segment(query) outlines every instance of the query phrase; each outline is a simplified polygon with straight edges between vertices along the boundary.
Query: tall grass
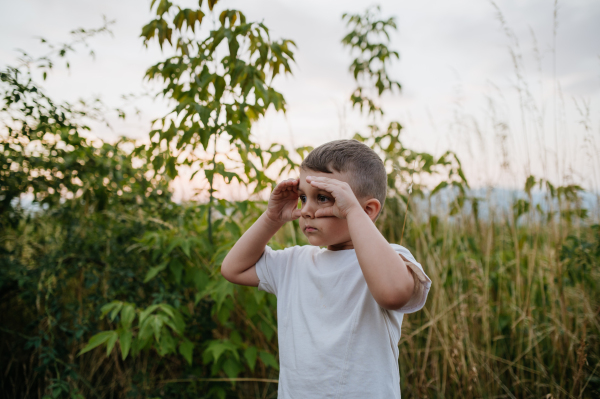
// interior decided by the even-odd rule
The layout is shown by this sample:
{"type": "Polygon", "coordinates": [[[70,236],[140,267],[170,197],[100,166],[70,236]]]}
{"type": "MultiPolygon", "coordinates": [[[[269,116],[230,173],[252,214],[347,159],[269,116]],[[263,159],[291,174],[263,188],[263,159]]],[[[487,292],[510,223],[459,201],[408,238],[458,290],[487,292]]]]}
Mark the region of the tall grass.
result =
{"type": "MultiPolygon", "coordinates": [[[[401,242],[410,249],[434,282],[424,310],[404,318],[399,360],[403,397],[434,398],[595,398],[600,394],[600,291],[600,229],[568,212],[556,213],[557,200],[548,203],[544,214],[534,207],[523,213],[521,207],[493,211],[483,219],[466,206],[452,217],[428,212],[420,201],[411,201],[410,213],[403,234],[404,202],[391,197],[378,225],[389,242],[401,242]]],[[[202,353],[213,339],[240,346],[239,357],[243,358],[243,347],[252,346],[277,354],[275,299],[252,288],[236,287],[220,280],[218,266],[221,255],[193,249],[197,262],[212,273],[213,287],[226,287],[229,298],[220,308],[211,296],[194,305],[195,291],[168,292],[166,281],[140,285],[150,259],[113,245],[123,240],[130,247],[133,230],[126,230],[98,248],[97,265],[78,263],[74,273],[65,273],[71,248],[78,241],[108,240],[97,218],[74,226],[71,232],[56,225],[50,216],[23,221],[10,235],[8,247],[30,275],[21,275],[21,292],[3,299],[2,360],[2,397],[43,397],[62,383],[86,397],[213,397],[274,398],[277,392],[277,369],[259,360],[253,370],[245,364],[234,379],[218,364],[202,353]],[[77,338],[68,331],[115,328],[109,320],[96,324],[98,305],[126,294],[138,302],[164,300],[171,294],[189,308],[188,329],[198,348],[193,368],[176,356],[161,357],[154,351],[142,351],[138,357],[122,360],[117,350],[107,357],[102,347],[78,358],[77,353],[84,345],[86,334],[77,338]],[[74,371],[58,378],[48,371],[40,373],[51,354],[74,371]],[[39,346],[27,349],[28,334],[40,334],[39,346]],[[58,260],[57,268],[48,268],[43,265],[58,260]]],[[[165,227],[164,233],[176,238],[206,233],[205,219],[190,207],[174,210],[153,221],[141,222],[144,229],[157,232],[158,221],[176,228],[165,227]],[[183,220],[191,226],[183,230],[183,220]]],[[[272,239],[271,246],[280,247],[306,243],[296,223],[287,225],[272,239]]],[[[260,213],[260,203],[234,215],[242,230],[248,227],[260,213]]],[[[220,228],[215,239],[229,246],[236,235],[220,228]]],[[[106,227],[116,235],[115,223],[125,223],[123,214],[106,227]]],[[[569,205],[562,200],[563,211],[569,205]]]]}
{"type": "MultiPolygon", "coordinates": [[[[214,244],[208,244],[205,204],[131,204],[89,214],[86,205],[66,202],[51,211],[30,214],[18,213],[0,234],[0,310],[3,320],[0,326],[0,397],[88,397],[275,398],[277,390],[277,368],[268,355],[277,355],[276,298],[251,288],[233,286],[220,278],[219,267],[224,254],[257,217],[264,206],[262,201],[220,202],[215,212],[214,244]],[[178,355],[161,355],[154,349],[142,350],[138,356],[123,360],[116,349],[107,357],[104,347],[76,356],[95,331],[116,329],[116,322],[101,319],[99,307],[115,298],[142,306],[154,303],[172,303],[186,315],[188,337],[196,344],[191,367],[178,355]],[[148,282],[144,282],[147,270],[163,258],[179,262],[179,280],[166,270],[148,282]],[[201,270],[206,275],[201,284],[187,281],[188,272],[201,270]],[[193,243],[190,257],[174,244],[178,239],[193,243]],[[265,356],[248,360],[247,349],[256,348],[265,356]],[[212,344],[227,345],[219,357],[210,350],[212,344]]],[[[555,158],[554,172],[549,172],[548,152],[539,153],[545,179],[530,179],[518,198],[506,198],[503,204],[494,205],[492,200],[477,198],[472,191],[459,199],[451,191],[409,200],[393,193],[377,225],[388,241],[407,246],[422,264],[434,283],[424,310],[404,318],[399,360],[403,398],[600,398],[600,230],[597,224],[600,207],[583,212],[580,191],[566,163],[555,158]],[[547,183],[554,174],[567,177],[559,188],[547,183]],[[533,182],[540,186],[542,201],[536,202],[533,182]]],[[[512,45],[519,108],[524,144],[545,144],[547,130],[553,131],[558,148],[560,93],[556,84],[553,115],[546,113],[542,99],[535,98],[523,72],[523,56],[498,7],[498,17],[512,45]]],[[[490,98],[490,119],[474,125],[471,134],[495,137],[502,156],[498,160],[505,174],[516,173],[513,148],[506,147],[508,141],[517,142],[517,132],[495,109],[498,98],[490,98]]],[[[289,223],[273,238],[271,245],[277,248],[307,244],[296,223],[289,223]]],[[[577,102],[591,155],[598,147],[587,102],[577,102]]],[[[600,169],[596,161],[587,186],[596,196],[600,169]]],[[[497,148],[482,146],[482,157],[494,158],[497,148]]],[[[525,177],[532,173],[528,159],[522,172],[525,177]]]]}
{"type": "Polygon", "coordinates": [[[600,241],[598,229],[569,225],[563,220],[518,223],[513,215],[479,221],[472,217],[459,220],[438,222],[434,229],[431,222],[410,229],[409,243],[432,279],[432,290],[424,312],[407,317],[400,346],[403,390],[409,397],[595,397],[599,392],[597,368],[600,363],[599,326],[600,296],[597,290],[600,274],[598,268],[600,241]]]}
{"type": "MultiPolygon", "coordinates": [[[[423,265],[432,280],[432,288],[424,310],[404,318],[399,361],[403,396],[411,398],[592,398],[600,396],[600,293],[598,289],[600,282],[600,227],[578,218],[568,218],[569,213],[556,214],[557,201],[550,201],[544,206],[549,210],[541,216],[540,206],[522,214],[518,205],[507,209],[492,209],[486,218],[478,218],[476,213],[465,209],[453,216],[427,215],[427,209],[418,209],[417,201],[412,202],[412,214],[401,239],[405,207],[392,199],[379,221],[379,227],[390,242],[403,242],[423,265]]],[[[288,230],[277,237],[281,245],[290,244],[291,238],[288,230]]]]}
{"type": "MultiPolygon", "coordinates": [[[[504,196],[498,205],[489,197],[476,202],[471,210],[452,216],[445,212],[434,214],[427,207],[413,208],[405,241],[425,267],[432,280],[432,291],[423,311],[405,318],[400,346],[400,362],[403,396],[424,398],[464,397],[469,398],[600,398],[600,269],[600,244],[598,174],[600,163],[595,155],[600,141],[592,126],[589,101],[572,98],[584,136],[569,134],[575,122],[566,120],[567,106],[556,75],[559,4],[554,1],[551,51],[552,71],[551,88],[545,87],[542,55],[532,30],[532,52],[536,71],[527,71],[528,56],[499,6],[491,1],[501,28],[508,40],[508,50],[513,67],[510,92],[504,92],[492,83],[493,93],[487,97],[489,120],[481,120],[460,111],[458,125],[467,126],[472,144],[481,143],[478,159],[488,166],[488,160],[497,159],[502,175],[509,176],[513,187],[523,176],[523,181],[536,170],[544,176],[539,181],[530,177],[522,189],[504,196]],[[582,213],[580,195],[557,195],[549,180],[558,182],[578,191],[577,183],[588,187],[596,205],[582,213]],[[541,190],[532,195],[532,187],[538,183],[541,190]],[[486,210],[486,217],[478,217],[481,211],[482,203],[486,210]],[[495,145],[483,145],[491,138],[495,139],[495,145]]],[[[391,220],[380,222],[387,238],[399,238],[399,211],[391,220]]],[[[488,194],[496,190],[491,179],[488,183],[488,194]]]]}

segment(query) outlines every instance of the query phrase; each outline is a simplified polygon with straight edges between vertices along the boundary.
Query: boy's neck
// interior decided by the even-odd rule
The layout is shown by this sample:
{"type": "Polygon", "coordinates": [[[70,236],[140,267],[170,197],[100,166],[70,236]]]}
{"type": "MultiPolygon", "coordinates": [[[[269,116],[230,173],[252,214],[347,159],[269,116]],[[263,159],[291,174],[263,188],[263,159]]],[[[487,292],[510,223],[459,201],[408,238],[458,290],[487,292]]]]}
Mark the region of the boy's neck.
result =
{"type": "Polygon", "coordinates": [[[329,245],[327,246],[327,250],[333,251],[337,251],[355,249],[351,240],[348,241],[336,244],[329,245]]]}

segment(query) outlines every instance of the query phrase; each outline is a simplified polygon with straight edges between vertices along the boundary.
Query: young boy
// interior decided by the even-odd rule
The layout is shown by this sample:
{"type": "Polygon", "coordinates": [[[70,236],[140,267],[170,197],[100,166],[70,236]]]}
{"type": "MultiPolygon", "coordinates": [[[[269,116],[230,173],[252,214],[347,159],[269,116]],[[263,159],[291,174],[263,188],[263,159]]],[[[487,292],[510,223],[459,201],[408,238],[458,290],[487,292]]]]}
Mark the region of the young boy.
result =
{"type": "Polygon", "coordinates": [[[278,335],[280,352],[279,399],[298,398],[382,398],[400,398],[398,350],[403,314],[418,311],[424,305],[431,282],[420,265],[406,248],[387,242],[374,225],[386,198],[387,176],[382,160],[369,147],[355,140],[337,140],[325,144],[312,151],[301,165],[300,178],[280,182],[271,194],[267,209],[234,246],[223,261],[221,271],[226,279],[236,284],[253,286],[277,296],[278,335]],[[311,245],[294,247],[276,251],[265,245],[285,223],[299,218],[302,230],[311,245]]]}

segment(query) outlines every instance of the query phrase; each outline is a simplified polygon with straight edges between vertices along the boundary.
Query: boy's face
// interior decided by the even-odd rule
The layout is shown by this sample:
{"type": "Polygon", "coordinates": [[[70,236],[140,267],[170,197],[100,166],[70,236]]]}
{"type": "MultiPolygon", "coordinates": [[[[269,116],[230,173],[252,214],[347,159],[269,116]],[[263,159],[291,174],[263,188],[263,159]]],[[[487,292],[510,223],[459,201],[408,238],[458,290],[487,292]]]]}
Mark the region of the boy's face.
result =
{"type": "Polygon", "coordinates": [[[301,169],[300,173],[298,194],[301,204],[301,216],[299,220],[300,227],[311,245],[318,246],[327,246],[327,249],[332,250],[354,249],[346,220],[335,217],[315,217],[315,212],[319,209],[330,207],[334,204],[334,199],[331,193],[314,187],[306,181],[306,176],[325,177],[350,183],[346,175],[338,172],[326,173],[310,170],[301,169]]]}

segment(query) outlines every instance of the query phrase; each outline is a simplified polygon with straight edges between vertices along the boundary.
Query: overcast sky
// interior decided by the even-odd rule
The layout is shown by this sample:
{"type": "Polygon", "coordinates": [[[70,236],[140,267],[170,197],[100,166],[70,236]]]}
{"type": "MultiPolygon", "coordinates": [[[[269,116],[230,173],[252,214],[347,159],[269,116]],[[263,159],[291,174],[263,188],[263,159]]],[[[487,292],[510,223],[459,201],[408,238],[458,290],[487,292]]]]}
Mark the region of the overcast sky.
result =
{"type": "MultiPolygon", "coordinates": [[[[575,181],[596,190],[600,171],[593,145],[600,145],[600,0],[574,0],[558,2],[556,46],[553,40],[554,0],[500,0],[496,3],[518,43],[508,37],[491,2],[470,0],[379,1],[384,16],[396,16],[399,29],[392,37],[391,47],[399,51],[400,59],[390,70],[403,86],[402,94],[385,99],[386,119],[400,121],[405,127],[403,134],[405,144],[411,148],[440,154],[449,148],[460,155],[472,183],[479,185],[521,186],[526,174],[533,173],[561,182],[575,181]],[[589,104],[592,131],[586,131],[576,104],[589,104]],[[533,96],[530,104],[521,105],[516,88],[525,84],[533,96]],[[518,82],[510,48],[522,56],[522,82],[518,82]],[[500,169],[503,157],[509,164],[507,169],[500,169]]],[[[363,131],[366,121],[348,108],[348,98],[355,85],[348,71],[351,56],[339,43],[347,30],[341,19],[342,12],[361,12],[370,4],[361,1],[221,0],[221,7],[241,9],[250,20],[263,21],[270,28],[272,37],[293,39],[297,45],[294,75],[277,80],[275,86],[284,94],[288,104],[287,117],[273,113],[255,126],[254,134],[261,143],[279,142],[290,145],[317,145],[332,139],[351,136],[357,131],[363,131]]],[[[116,21],[112,28],[114,35],[95,38],[89,41],[96,54],[95,61],[83,51],[70,58],[71,71],[59,64],[44,85],[51,96],[71,102],[81,97],[100,96],[108,105],[121,105],[120,94],[144,92],[149,87],[142,81],[146,68],[163,57],[156,44],[145,49],[139,36],[142,26],[151,19],[148,0],[22,0],[9,2],[5,0],[0,5],[0,65],[15,64],[19,47],[36,56],[44,52],[36,37],[42,36],[54,42],[66,41],[71,28],[100,26],[103,14],[116,21]]],[[[137,104],[143,114],[123,122],[113,120],[113,130],[97,127],[95,131],[101,138],[110,140],[121,134],[141,138],[147,135],[150,120],[164,115],[168,108],[160,101],[143,100],[137,104]]]]}

